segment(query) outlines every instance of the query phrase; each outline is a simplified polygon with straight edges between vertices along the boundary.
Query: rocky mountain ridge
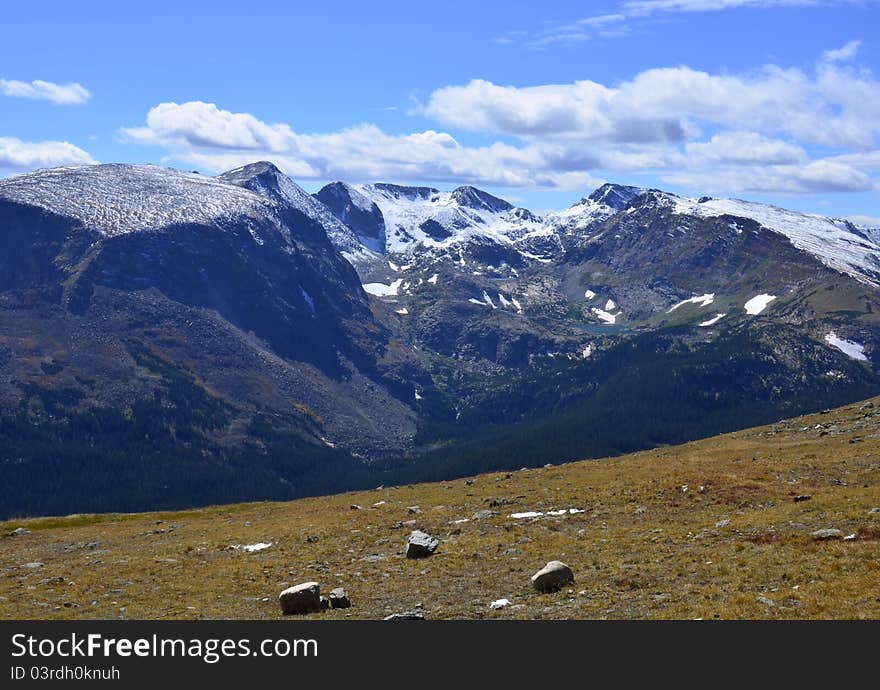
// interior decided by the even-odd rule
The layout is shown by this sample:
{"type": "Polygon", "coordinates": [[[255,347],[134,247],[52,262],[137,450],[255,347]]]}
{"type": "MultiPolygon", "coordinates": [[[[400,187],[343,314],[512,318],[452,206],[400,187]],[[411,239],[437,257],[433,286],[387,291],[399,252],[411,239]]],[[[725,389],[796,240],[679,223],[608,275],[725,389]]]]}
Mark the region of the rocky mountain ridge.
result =
{"type": "Polygon", "coordinates": [[[606,183],[567,210],[540,216],[470,186],[445,192],[429,187],[334,182],[311,196],[269,162],[257,162],[213,178],[150,166],[109,165],[41,171],[0,181],[0,447],[0,469],[26,498],[22,511],[49,505],[41,483],[53,472],[71,481],[72,456],[105,484],[101,505],[149,507],[157,492],[169,491],[164,475],[178,477],[177,504],[264,496],[282,498],[369,484],[377,470],[413,480],[614,453],[695,438],[880,393],[875,363],[880,343],[879,250],[870,232],[849,223],[734,200],[686,199],[664,192],[606,183]]]}

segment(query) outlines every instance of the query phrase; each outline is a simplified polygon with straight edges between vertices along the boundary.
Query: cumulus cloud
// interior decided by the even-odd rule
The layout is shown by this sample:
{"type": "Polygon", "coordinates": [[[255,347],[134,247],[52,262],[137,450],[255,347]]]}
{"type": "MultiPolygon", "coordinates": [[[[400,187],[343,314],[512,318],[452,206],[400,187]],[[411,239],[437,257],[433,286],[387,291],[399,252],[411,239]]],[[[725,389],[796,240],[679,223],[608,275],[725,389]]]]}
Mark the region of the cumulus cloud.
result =
{"type": "Polygon", "coordinates": [[[822,54],[810,72],[770,65],[741,74],[715,74],[682,66],[647,69],[618,84],[605,84],[591,80],[530,86],[501,85],[482,79],[436,89],[414,112],[431,120],[438,127],[404,134],[392,134],[368,123],[333,132],[298,132],[291,124],[267,122],[250,113],[234,112],[206,102],[162,103],[148,111],[145,125],[122,130],[129,141],[163,147],[172,161],[185,161],[216,172],[261,158],[273,160],[292,176],[306,179],[366,181],[396,179],[479,184],[506,187],[580,188],[622,173],[647,173],[694,191],[803,193],[876,190],[880,163],[877,140],[880,130],[880,82],[853,63],[858,45],[852,44],[822,54]],[[483,145],[465,144],[462,132],[480,133],[483,145]]]}
{"type": "Polygon", "coordinates": [[[180,104],[172,102],[159,104],[148,112],[146,126],[122,130],[129,138],[146,143],[165,143],[172,142],[187,146],[261,151],[282,152],[289,148],[293,140],[293,134],[286,124],[266,124],[248,113],[234,113],[217,108],[215,104],[197,101],[180,104]]]}
{"type": "Polygon", "coordinates": [[[687,168],[660,176],[667,183],[711,193],[770,193],[803,194],[829,192],[862,192],[878,189],[877,182],[864,173],[850,166],[830,160],[820,159],[801,166],[793,165],[761,165],[713,168],[700,170],[687,168]]]}
{"type": "Polygon", "coordinates": [[[793,164],[805,162],[808,157],[804,149],[796,145],[776,139],[771,139],[754,132],[742,131],[731,131],[716,134],[708,142],[693,142],[685,145],[685,152],[691,163],[697,165],[716,164],[741,165],[764,164],[793,164]]]}
{"type": "Polygon", "coordinates": [[[0,169],[15,171],[22,171],[40,168],[74,165],[87,165],[97,163],[87,152],[68,142],[58,141],[27,142],[16,138],[8,137],[0,137],[0,169]]]}
{"type": "Polygon", "coordinates": [[[608,86],[592,81],[525,87],[501,86],[478,78],[462,86],[448,86],[434,91],[419,112],[447,125],[477,131],[526,137],[572,137],[610,142],[676,142],[696,133],[698,122],[739,128],[744,127],[788,134],[806,141],[831,146],[871,147],[880,127],[880,83],[864,75],[825,62],[812,76],[798,70],[768,66],[749,75],[715,75],[685,67],[647,69],[619,86],[608,86]]]}
{"type": "Polygon", "coordinates": [[[91,93],[79,83],[57,84],[49,81],[37,80],[26,82],[15,80],[0,79],[0,92],[7,96],[21,98],[44,100],[63,105],[73,105],[82,104],[91,99],[91,93]]]}
{"type": "Polygon", "coordinates": [[[564,161],[564,151],[532,145],[516,146],[498,142],[483,146],[463,146],[449,133],[430,130],[401,135],[388,134],[374,125],[364,124],[331,133],[297,133],[287,124],[269,124],[248,113],[232,113],[213,104],[195,101],[186,103],[162,103],[149,111],[146,126],[122,129],[123,135],[133,142],[162,146],[170,151],[170,158],[195,164],[213,171],[225,170],[259,158],[268,158],[294,177],[317,179],[377,180],[386,179],[413,179],[442,182],[466,182],[511,187],[581,188],[594,182],[580,157],[564,161]]]}

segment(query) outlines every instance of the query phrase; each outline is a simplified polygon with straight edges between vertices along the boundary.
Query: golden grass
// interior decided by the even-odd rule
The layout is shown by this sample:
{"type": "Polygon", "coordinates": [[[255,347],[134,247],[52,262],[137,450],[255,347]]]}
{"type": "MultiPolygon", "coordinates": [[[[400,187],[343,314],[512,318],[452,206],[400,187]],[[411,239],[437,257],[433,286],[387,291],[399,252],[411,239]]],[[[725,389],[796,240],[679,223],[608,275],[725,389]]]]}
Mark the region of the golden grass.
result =
{"type": "Polygon", "coordinates": [[[24,525],[32,535],[0,538],[0,617],[56,619],[69,618],[281,618],[276,597],[285,586],[308,580],[319,580],[323,592],[340,585],[348,591],[353,608],[313,615],[323,619],[378,618],[422,604],[427,618],[687,618],[880,618],[880,514],[869,512],[880,505],[880,414],[852,405],[839,410],[687,444],[610,459],[429,484],[379,489],[282,503],[252,503],[171,513],[92,515],[8,521],[0,526],[2,535],[24,525]],[[575,571],[576,585],[557,594],[540,594],[530,587],[529,576],[552,559],[564,560],[575,571]],[[437,553],[427,560],[406,560],[403,555],[407,534],[417,527],[442,539],[437,553]],[[510,513],[578,507],[584,513],[516,520],[510,513]],[[837,528],[856,539],[817,541],[810,533],[825,526],[837,528]],[[250,554],[230,547],[272,541],[272,548],[250,554]],[[490,612],[488,602],[506,596],[515,606],[490,612]],[[483,508],[497,512],[492,518],[472,519],[483,508]],[[812,494],[811,501],[793,502],[799,494],[812,494]]]}

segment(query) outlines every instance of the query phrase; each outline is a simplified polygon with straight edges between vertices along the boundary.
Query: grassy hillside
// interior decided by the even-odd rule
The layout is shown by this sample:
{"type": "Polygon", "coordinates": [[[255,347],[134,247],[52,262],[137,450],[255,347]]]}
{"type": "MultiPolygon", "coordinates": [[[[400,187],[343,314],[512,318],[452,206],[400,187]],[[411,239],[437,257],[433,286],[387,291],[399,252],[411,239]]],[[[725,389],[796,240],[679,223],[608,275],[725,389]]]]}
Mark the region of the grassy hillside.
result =
{"type": "Polygon", "coordinates": [[[325,592],[340,585],[348,591],[353,608],[312,615],[323,619],[376,618],[422,606],[427,619],[456,618],[880,618],[880,510],[880,458],[880,399],[871,408],[858,404],[769,426],[621,457],[429,484],[396,487],[281,503],[240,504],[173,513],[90,515],[11,521],[0,524],[3,536],[23,526],[30,534],[0,537],[0,615],[4,618],[280,618],[276,595],[288,585],[317,579],[325,592]],[[539,594],[530,587],[529,576],[553,558],[565,561],[575,571],[576,585],[555,594],[539,594]],[[442,539],[436,554],[427,560],[406,560],[403,555],[407,534],[418,527],[442,539]],[[584,513],[513,519],[512,513],[573,508],[584,513]],[[812,532],[831,527],[855,538],[819,540],[812,532]],[[271,548],[251,553],[233,547],[271,541],[271,548]],[[491,612],[489,601],[510,598],[512,606],[491,612]],[[474,518],[481,509],[494,512],[490,517],[474,518]]]}

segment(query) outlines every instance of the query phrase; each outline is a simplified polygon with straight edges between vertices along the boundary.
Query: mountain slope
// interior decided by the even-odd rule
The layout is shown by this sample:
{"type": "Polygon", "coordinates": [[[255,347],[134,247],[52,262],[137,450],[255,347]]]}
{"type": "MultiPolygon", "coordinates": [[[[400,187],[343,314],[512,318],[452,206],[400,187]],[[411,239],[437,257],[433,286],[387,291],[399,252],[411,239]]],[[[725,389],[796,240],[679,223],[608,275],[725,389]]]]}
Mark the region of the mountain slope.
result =
{"type": "Polygon", "coordinates": [[[4,536],[23,526],[30,534],[0,538],[0,613],[4,618],[65,619],[77,618],[280,619],[277,594],[295,583],[317,580],[323,593],[340,586],[346,589],[353,607],[310,614],[313,619],[378,619],[420,606],[428,619],[697,619],[877,619],[880,615],[876,580],[880,509],[880,417],[875,399],[871,408],[856,405],[697,442],[622,457],[413,486],[389,486],[369,491],[289,502],[230,505],[183,512],[8,521],[0,526],[4,536]],[[554,558],[572,567],[576,585],[554,594],[536,593],[528,578],[554,558]],[[410,530],[423,529],[441,540],[436,552],[429,560],[407,560],[403,553],[410,530]],[[825,529],[840,530],[837,537],[822,540],[813,533],[825,529]],[[488,604],[504,597],[511,604],[493,611],[488,604]]]}
{"type": "Polygon", "coordinates": [[[376,319],[353,267],[336,252],[320,222],[283,200],[271,199],[223,181],[157,168],[137,166],[100,166],[41,172],[0,181],[0,272],[2,376],[0,394],[6,414],[48,425],[108,406],[127,414],[140,401],[157,401],[166,418],[162,427],[172,438],[185,427],[202,442],[240,445],[258,419],[271,419],[270,427],[323,449],[338,444],[355,452],[374,454],[406,447],[415,431],[411,402],[413,377],[418,378],[419,366],[408,351],[393,342],[391,332],[376,319]],[[209,425],[193,399],[203,399],[219,412],[209,425]],[[184,400],[173,401],[178,384],[187,390],[184,400]]]}
{"type": "Polygon", "coordinates": [[[862,398],[880,392],[880,296],[871,273],[877,254],[868,234],[850,225],[737,202],[687,200],[656,190],[604,185],[566,211],[540,217],[470,186],[443,193],[433,188],[333,183],[311,197],[270,163],[258,162],[213,178],[146,166],[98,166],[40,172],[0,181],[0,466],[14,497],[0,505],[5,514],[170,507],[261,497],[282,499],[379,483],[378,476],[411,481],[619,453],[706,436],[862,398]]]}

